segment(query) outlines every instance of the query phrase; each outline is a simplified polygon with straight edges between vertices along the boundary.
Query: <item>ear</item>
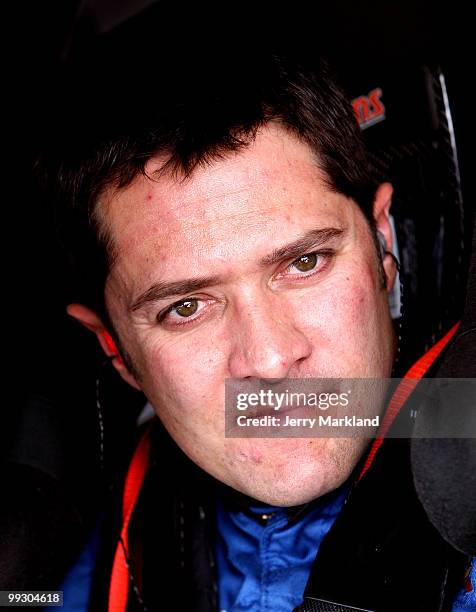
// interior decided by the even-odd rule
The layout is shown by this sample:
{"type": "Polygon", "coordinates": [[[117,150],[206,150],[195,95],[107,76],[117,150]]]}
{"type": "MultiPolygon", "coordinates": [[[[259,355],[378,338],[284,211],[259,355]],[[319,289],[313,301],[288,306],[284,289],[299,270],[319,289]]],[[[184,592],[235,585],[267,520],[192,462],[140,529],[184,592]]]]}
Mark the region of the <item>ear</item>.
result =
{"type": "Polygon", "coordinates": [[[112,364],[126,382],[136,389],[142,390],[136,379],[131,373],[125,364],[113,339],[107,330],[102,321],[95,311],[81,304],[70,304],[67,308],[68,314],[74,318],[91,331],[95,333],[102,348],[106,355],[112,358],[112,364]]]}
{"type": "MultiPolygon", "coordinates": [[[[373,214],[377,230],[382,233],[385,238],[386,244],[386,251],[392,252],[393,244],[393,240],[389,214],[392,201],[393,189],[392,185],[388,182],[380,184],[375,195],[373,207],[373,214]]],[[[394,260],[389,254],[383,257],[383,265],[387,280],[386,290],[391,291],[395,281],[397,272],[394,260]]]]}

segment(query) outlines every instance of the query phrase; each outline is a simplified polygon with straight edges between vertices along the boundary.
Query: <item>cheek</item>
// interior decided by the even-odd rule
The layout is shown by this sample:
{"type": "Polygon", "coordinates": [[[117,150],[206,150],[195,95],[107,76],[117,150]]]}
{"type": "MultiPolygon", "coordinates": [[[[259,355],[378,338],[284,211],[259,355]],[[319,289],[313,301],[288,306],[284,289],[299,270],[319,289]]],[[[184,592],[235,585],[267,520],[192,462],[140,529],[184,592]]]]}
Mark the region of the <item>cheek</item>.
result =
{"type": "Polygon", "coordinates": [[[169,339],[165,342],[150,342],[143,348],[143,361],[145,365],[143,380],[144,392],[165,419],[169,416],[174,422],[185,421],[190,425],[199,420],[202,426],[212,418],[211,409],[221,397],[224,376],[222,354],[214,337],[196,333],[185,337],[169,339]]]}
{"type": "Polygon", "coordinates": [[[372,280],[368,275],[360,273],[358,279],[353,275],[338,274],[327,282],[313,288],[304,295],[299,296],[294,305],[297,319],[307,328],[314,328],[319,329],[325,334],[326,330],[332,331],[339,330],[339,336],[347,335],[355,325],[348,325],[353,321],[365,320],[369,313],[368,309],[374,302],[374,293],[372,285],[372,280]]]}
{"type": "Polygon", "coordinates": [[[313,358],[313,366],[320,375],[362,375],[374,367],[375,353],[381,343],[381,338],[385,333],[388,319],[385,294],[376,285],[374,270],[371,266],[362,265],[352,273],[335,275],[332,279],[309,292],[293,303],[295,323],[311,341],[314,347],[313,358]]]}

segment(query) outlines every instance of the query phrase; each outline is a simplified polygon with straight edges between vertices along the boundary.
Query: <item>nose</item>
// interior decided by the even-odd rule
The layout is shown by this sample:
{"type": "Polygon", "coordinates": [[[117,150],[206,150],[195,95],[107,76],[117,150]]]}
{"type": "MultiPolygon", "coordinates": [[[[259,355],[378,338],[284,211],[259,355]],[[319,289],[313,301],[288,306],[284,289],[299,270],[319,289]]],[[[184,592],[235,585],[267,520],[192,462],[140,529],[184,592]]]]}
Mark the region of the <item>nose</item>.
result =
{"type": "Polygon", "coordinates": [[[308,338],[297,328],[295,323],[283,305],[278,303],[271,298],[264,298],[259,303],[255,301],[251,304],[243,305],[235,315],[232,348],[229,358],[229,370],[231,378],[244,378],[248,377],[265,378],[283,378],[290,377],[292,371],[299,362],[305,359],[311,354],[312,346],[308,338]]]}

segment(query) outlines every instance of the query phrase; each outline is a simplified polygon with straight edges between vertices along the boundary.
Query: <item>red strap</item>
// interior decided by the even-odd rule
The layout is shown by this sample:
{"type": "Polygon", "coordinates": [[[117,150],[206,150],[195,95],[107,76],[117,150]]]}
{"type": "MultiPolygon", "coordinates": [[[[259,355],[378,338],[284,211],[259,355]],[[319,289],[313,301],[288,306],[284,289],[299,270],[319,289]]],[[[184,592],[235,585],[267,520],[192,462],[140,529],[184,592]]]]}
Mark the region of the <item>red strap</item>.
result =
{"type": "Polygon", "coordinates": [[[406,373],[394,392],[391,398],[382,423],[376,438],[373,443],[368,455],[365,463],[358,480],[362,478],[369,468],[372,463],[377,452],[383,442],[385,435],[401,409],[417,385],[420,380],[426,373],[455,334],[460,324],[458,321],[447,333],[447,334],[434,345],[421,357],[414,363],[406,373]]]}
{"type": "Polygon", "coordinates": [[[133,455],[126,478],[123,497],[122,514],[123,520],[120,538],[116,550],[112,570],[109,594],[108,612],[126,612],[129,587],[129,574],[128,563],[129,558],[128,531],[129,523],[137,501],[148,467],[150,451],[150,431],[148,427],[140,439],[133,455]]]}

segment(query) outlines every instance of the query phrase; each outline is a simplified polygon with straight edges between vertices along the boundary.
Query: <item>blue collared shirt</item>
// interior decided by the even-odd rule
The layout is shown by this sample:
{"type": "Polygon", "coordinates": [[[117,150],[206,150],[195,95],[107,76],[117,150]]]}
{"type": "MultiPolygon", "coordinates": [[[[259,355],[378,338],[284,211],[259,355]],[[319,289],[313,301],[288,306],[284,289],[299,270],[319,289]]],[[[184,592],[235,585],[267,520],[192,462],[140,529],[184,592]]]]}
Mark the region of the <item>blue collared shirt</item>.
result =
{"type": "Polygon", "coordinates": [[[271,516],[261,525],[256,519],[241,511],[229,511],[219,502],[217,510],[217,521],[218,535],[215,546],[218,575],[219,606],[221,611],[232,612],[291,612],[302,600],[302,595],[319,546],[341,509],[348,491],[347,487],[338,490],[330,498],[326,495],[325,502],[315,504],[310,510],[297,520],[288,521],[287,511],[283,508],[256,507],[251,509],[255,513],[271,516]]]}

